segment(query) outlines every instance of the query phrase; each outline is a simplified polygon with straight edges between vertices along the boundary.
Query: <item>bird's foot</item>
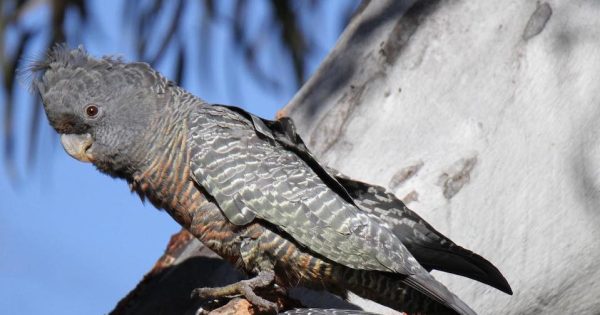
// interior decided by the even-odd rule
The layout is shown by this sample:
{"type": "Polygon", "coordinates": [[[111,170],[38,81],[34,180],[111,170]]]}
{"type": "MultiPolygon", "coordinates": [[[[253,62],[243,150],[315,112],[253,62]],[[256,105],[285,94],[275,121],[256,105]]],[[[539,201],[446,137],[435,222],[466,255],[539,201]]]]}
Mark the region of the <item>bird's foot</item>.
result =
{"type": "Polygon", "coordinates": [[[241,295],[248,300],[251,304],[264,311],[273,312],[277,313],[278,309],[277,304],[258,296],[254,291],[255,289],[264,288],[272,284],[275,276],[273,271],[261,271],[257,276],[251,279],[238,281],[239,282],[222,287],[212,288],[197,288],[192,291],[191,296],[192,298],[213,299],[241,295]]]}

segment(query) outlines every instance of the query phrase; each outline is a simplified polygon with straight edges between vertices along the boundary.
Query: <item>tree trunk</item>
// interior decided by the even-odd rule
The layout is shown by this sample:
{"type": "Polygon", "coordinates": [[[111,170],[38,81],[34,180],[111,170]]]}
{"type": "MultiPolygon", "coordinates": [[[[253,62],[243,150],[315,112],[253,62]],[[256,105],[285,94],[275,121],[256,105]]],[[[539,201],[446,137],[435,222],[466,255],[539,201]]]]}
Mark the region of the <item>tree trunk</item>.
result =
{"type": "Polygon", "coordinates": [[[498,266],[510,282],[515,293],[511,296],[465,278],[437,273],[433,274],[476,310],[484,314],[577,313],[598,313],[600,308],[600,124],[600,4],[596,1],[413,1],[371,1],[358,18],[354,19],[319,70],[280,114],[292,117],[308,145],[322,161],[353,177],[386,186],[437,228],[459,244],[478,252],[498,266]]]}
{"type": "MultiPolygon", "coordinates": [[[[353,177],[387,187],[439,230],[461,245],[481,254],[497,266],[508,279],[515,293],[512,297],[469,279],[434,272],[435,276],[481,314],[554,313],[596,313],[600,311],[600,246],[596,240],[600,238],[600,80],[600,5],[594,1],[414,1],[365,1],[317,72],[279,114],[292,117],[306,143],[323,162],[353,177]]],[[[127,301],[132,305],[148,303],[146,298],[134,298],[127,301]]],[[[189,242],[187,253],[199,247],[196,242],[189,242]]],[[[373,304],[356,303],[378,310],[373,304]]]]}

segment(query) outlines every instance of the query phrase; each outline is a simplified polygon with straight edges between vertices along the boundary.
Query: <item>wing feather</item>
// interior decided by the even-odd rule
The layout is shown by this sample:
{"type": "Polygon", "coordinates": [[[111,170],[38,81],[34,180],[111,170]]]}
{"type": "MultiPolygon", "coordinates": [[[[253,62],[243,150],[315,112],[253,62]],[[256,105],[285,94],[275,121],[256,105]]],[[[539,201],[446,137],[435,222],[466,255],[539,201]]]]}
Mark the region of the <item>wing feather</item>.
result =
{"type": "Polygon", "coordinates": [[[333,169],[321,166],[308,149],[297,132],[291,119],[283,117],[275,121],[261,119],[238,108],[228,107],[246,117],[250,117],[258,132],[274,140],[287,149],[295,153],[305,161],[319,176],[333,190],[346,200],[351,199],[353,204],[366,213],[377,218],[381,219],[423,267],[429,270],[435,269],[460,275],[476,280],[494,287],[508,294],[513,294],[510,286],[499,270],[491,263],[484,258],[469,250],[457,245],[430,225],[416,213],[407,208],[402,201],[382,187],[358,181],[350,178],[333,169]]]}
{"type": "Polygon", "coordinates": [[[191,160],[192,178],[213,197],[227,218],[235,224],[247,224],[256,218],[264,220],[278,226],[301,245],[324,258],[355,269],[382,271],[402,275],[403,282],[443,304],[465,314],[475,314],[468,306],[456,302],[462,302],[429,274],[416,260],[382,220],[359,209],[344,187],[323,168],[312,156],[308,150],[301,149],[287,138],[296,134],[284,129],[294,125],[284,123],[276,127],[284,133],[272,133],[273,127],[252,115],[245,115],[221,106],[201,106],[191,115],[189,124],[191,128],[189,142],[192,156],[191,160]]]}
{"type": "Polygon", "coordinates": [[[396,237],[376,219],[366,214],[329,187],[303,159],[277,142],[267,126],[261,121],[247,118],[226,108],[217,106],[205,106],[198,109],[190,119],[191,132],[189,140],[192,154],[191,167],[194,180],[213,196],[228,219],[235,224],[244,225],[258,217],[280,227],[302,245],[324,257],[351,268],[391,272],[409,275],[423,269],[396,237]]]}
{"type": "MultiPolygon", "coordinates": [[[[420,264],[428,270],[435,269],[460,275],[476,280],[494,287],[508,294],[513,294],[510,286],[499,270],[491,263],[484,258],[469,250],[457,245],[430,225],[416,213],[407,208],[402,201],[382,187],[361,182],[350,178],[333,169],[321,166],[312,155],[296,131],[291,119],[284,117],[276,121],[262,120],[263,125],[270,129],[274,139],[288,149],[296,153],[327,181],[331,188],[342,196],[351,198],[356,206],[363,211],[382,220],[407,248],[420,264]]],[[[253,117],[253,121],[261,119],[246,113],[253,117]]]]}

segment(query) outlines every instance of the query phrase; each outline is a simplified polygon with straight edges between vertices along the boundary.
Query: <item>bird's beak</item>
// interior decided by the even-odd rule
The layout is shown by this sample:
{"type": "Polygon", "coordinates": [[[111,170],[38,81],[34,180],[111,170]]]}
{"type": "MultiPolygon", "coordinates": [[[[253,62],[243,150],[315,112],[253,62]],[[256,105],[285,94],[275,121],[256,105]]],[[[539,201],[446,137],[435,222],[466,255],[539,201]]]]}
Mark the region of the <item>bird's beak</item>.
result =
{"type": "Polygon", "coordinates": [[[85,133],[87,134],[61,134],[61,143],[65,151],[72,157],[82,162],[92,162],[92,157],[87,150],[92,146],[93,142],[92,135],[85,133]]]}

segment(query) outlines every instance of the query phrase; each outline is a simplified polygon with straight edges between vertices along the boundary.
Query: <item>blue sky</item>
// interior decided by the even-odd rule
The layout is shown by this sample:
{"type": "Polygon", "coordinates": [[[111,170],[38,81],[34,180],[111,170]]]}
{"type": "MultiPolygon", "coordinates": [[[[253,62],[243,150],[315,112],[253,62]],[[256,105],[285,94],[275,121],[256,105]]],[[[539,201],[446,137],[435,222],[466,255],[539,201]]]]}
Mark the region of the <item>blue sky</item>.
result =
{"type": "MultiPolygon", "coordinates": [[[[131,194],[124,181],[112,179],[96,171],[93,166],[75,161],[64,153],[44,117],[39,156],[32,171],[26,164],[26,137],[20,137],[17,146],[19,180],[10,181],[5,173],[4,163],[0,163],[0,314],[102,314],[111,311],[117,301],[132,289],[162,253],[170,236],[180,229],[166,213],[158,211],[148,204],[143,205],[136,195],[131,194]]],[[[238,105],[264,117],[271,117],[297,92],[292,83],[293,74],[278,50],[276,40],[265,41],[265,49],[273,52],[260,58],[261,65],[279,71],[283,88],[278,92],[264,90],[248,72],[241,59],[227,43],[229,34],[225,26],[219,25],[215,30],[216,38],[210,62],[214,72],[212,76],[192,75],[185,78],[185,88],[210,102],[238,105]]],[[[92,24],[83,29],[81,41],[92,55],[120,54],[127,60],[133,60],[132,34],[127,32],[121,21],[123,1],[91,1],[92,24]]],[[[307,25],[316,25],[313,37],[319,48],[307,65],[309,73],[313,72],[339,35],[343,9],[349,4],[341,1],[324,1],[307,25]]],[[[16,129],[18,134],[27,134],[29,113],[32,107],[26,87],[22,85],[18,94],[16,129]]],[[[49,15],[47,8],[41,6],[34,11],[30,12],[23,23],[34,27],[45,22],[49,15]]],[[[189,10],[184,17],[190,36],[186,40],[196,40],[193,35],[194,25],[198,23],[197,10],[189,10]]],[[[252,1],[252,14],[259,16],[266,14],[265,1],[252,1]]],[[[30,48],[30,57],[42,54],[43,41],[41,37],[30,48]]],[[[172,76],[172,69],[165,62],[157,68],[167,76],[172,76]]],[[[74,33],[77,28],[77,22],[72,17],[67,21],[74,33]]],[[[222,1],[221,6],[226,13],[232,1],[222,1]]],[[[195,57],[189,67],[199,70],[200,66],[195,57]]],[[[259,25],[248,24],[248,28],[260,31],[259,25]]],[[[189,53],[195,56],[198,45],[190,45],[193,49],[189,53]]]]}

